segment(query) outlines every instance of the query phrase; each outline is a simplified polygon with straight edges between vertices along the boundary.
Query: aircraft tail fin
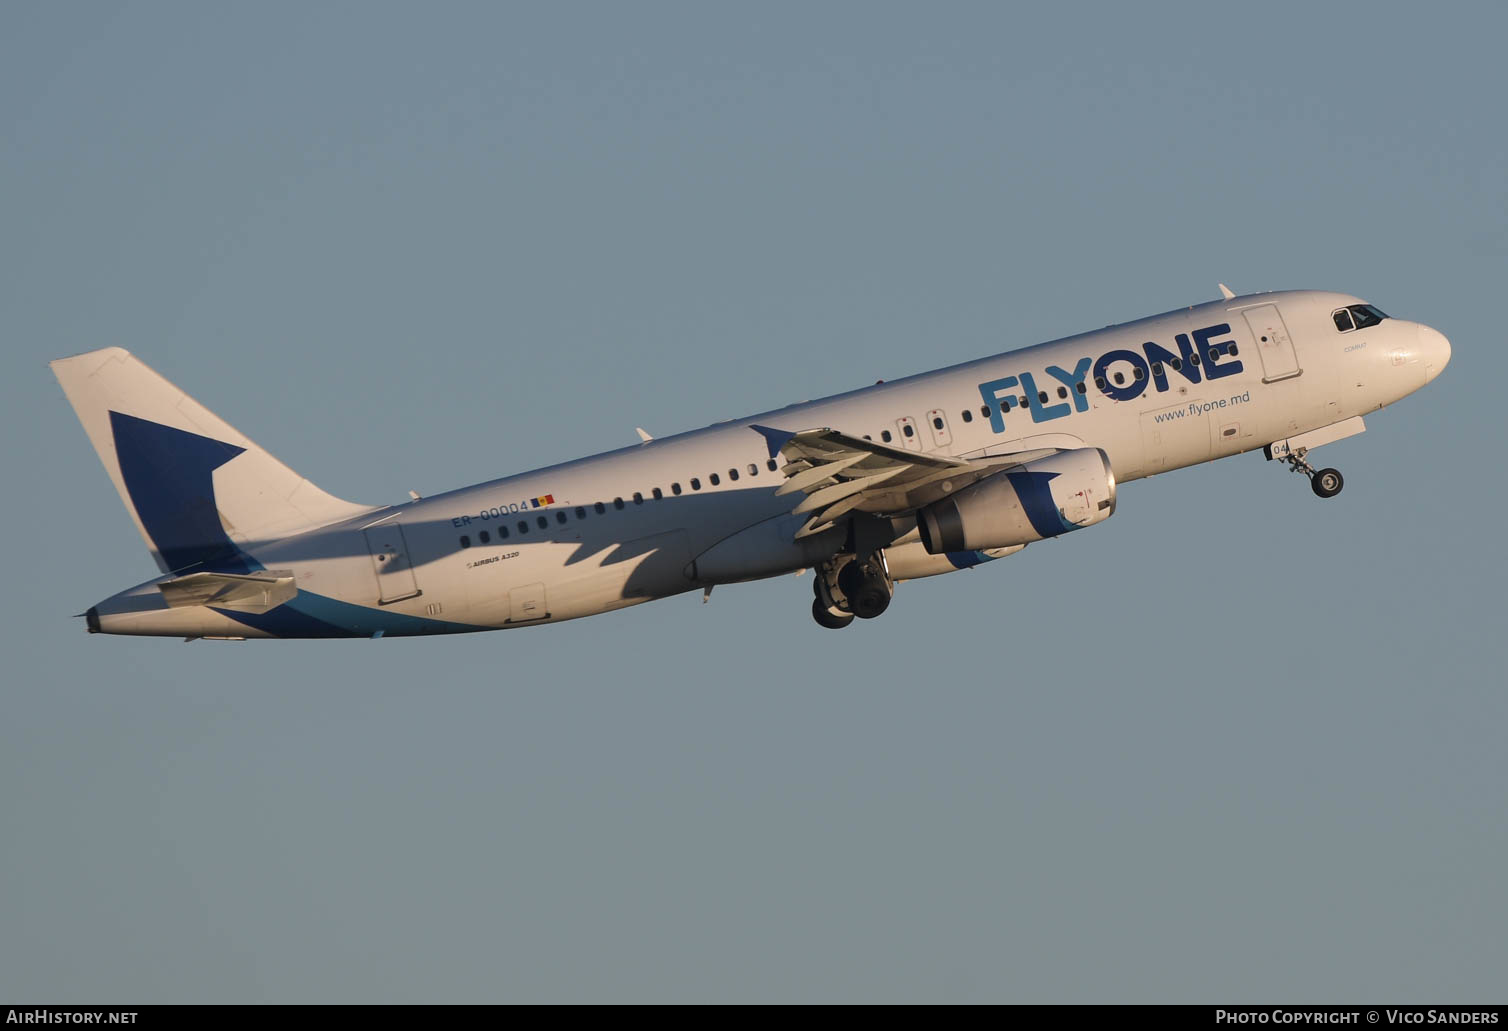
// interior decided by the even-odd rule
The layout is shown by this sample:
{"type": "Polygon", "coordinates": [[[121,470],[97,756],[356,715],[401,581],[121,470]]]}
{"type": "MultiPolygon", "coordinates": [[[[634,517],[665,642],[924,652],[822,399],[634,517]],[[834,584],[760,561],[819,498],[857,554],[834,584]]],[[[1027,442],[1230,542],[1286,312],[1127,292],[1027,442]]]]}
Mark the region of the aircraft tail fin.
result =
{"type": "Polygon", "coordinates": [[[200,567],[235,570],[246,565],[243,545],[289,535],[370,511],[370,507],[343,501],[321,491],[121,347],[111,347],[57,360],[49,363],[117,490],[163,573],[200,567]]]}

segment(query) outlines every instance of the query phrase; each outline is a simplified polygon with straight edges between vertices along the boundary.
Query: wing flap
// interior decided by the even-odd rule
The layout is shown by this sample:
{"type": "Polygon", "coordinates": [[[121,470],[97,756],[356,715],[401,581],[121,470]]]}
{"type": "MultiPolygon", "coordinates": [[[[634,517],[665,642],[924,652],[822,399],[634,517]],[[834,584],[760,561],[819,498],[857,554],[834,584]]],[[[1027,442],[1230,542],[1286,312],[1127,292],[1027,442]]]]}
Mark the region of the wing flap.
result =
{"type": "Polygon", "coordinates": [[[859,512],[882,517],[905,515],[994,473],[1056,452],[1052,448],[966,459],[897,448],[823,427],[792,433],[754,426],[770,443],[772,455],[777,452],[786,461],[781,470],[787,479],[775,492],[779,496],[803,491],[807,496],[792,510],[797,514],[812,514],[794,534],[796,540],[826,531],[850,513],[859,512]]]}

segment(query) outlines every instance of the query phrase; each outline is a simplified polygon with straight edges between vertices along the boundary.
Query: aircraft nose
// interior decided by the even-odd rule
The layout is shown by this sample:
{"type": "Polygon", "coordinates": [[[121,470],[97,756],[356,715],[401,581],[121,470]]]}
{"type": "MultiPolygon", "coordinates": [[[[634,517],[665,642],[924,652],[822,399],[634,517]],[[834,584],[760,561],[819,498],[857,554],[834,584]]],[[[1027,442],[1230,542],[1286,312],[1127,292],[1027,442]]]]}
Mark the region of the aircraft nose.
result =
{"type": "Polygon", "coordinates": [[[1421,354],[1426,364],[1426,382],[1434,379],[1447,365],[1451,356],[1451,346],[1449,340],[1437,330],[1422,324],[1418,324],[1418,342],[1421,354]]]}

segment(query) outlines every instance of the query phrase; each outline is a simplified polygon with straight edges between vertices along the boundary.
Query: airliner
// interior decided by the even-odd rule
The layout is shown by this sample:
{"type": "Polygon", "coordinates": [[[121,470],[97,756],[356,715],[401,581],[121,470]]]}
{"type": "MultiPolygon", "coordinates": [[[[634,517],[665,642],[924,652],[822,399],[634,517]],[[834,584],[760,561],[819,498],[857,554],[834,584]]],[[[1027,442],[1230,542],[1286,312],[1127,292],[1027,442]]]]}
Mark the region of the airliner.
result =
{"type": "Polygon", "coordinates": [[[1214,301],[664,438],[638,430],[638,443],[605,453],[387,506],[341,501],[303,478],[125,350],[111,347],[53,361],[52,369],[161,572],[86,611],[88,632],[192,639],[379,638],[508,629],[576,619],[688,592],[813,570],[811,614],[821,627],[839,629],[886,612],[899,582],[969,569],[1015,554],[1034,542],[1096,525],[1116,512],[1118,484],[1255,450],[1307,477],[1316,496],[1329,499],[1342,491],[1342,475],[1309,462],[1314,448],[1364,432],[1364,417],[1416,391],[1441,373],[1452,353],[1446,336],[1424,324],[1393,318],[1357,296],[1292,290],[1238,296],[1222,284],[1214,301]]]}

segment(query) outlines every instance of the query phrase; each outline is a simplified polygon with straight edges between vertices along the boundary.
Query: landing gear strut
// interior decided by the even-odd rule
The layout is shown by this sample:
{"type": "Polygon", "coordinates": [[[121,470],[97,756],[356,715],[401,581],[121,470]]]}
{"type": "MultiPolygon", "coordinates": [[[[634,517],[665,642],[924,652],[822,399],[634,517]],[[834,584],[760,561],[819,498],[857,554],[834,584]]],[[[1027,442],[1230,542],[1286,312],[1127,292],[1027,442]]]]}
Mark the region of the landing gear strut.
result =
{"type": "Polygon", "coordinates": [[[1313,492],[1320,498],[1330,498],[1339,494],[1343,488],[1344,482],[1342,475],[1337,469],[1331,468],[1316,470],[1306,460],[1308,448],[1297,448],[1284,459],[1289,465],[1291,470],[1306,475],[1310,480],[1313,492]]]}

